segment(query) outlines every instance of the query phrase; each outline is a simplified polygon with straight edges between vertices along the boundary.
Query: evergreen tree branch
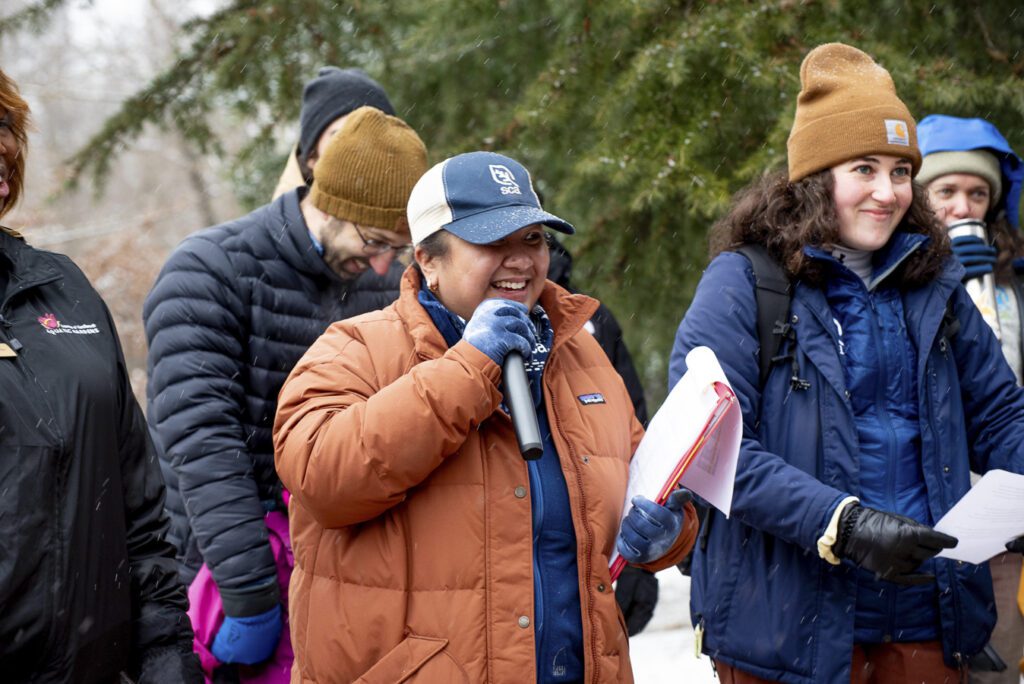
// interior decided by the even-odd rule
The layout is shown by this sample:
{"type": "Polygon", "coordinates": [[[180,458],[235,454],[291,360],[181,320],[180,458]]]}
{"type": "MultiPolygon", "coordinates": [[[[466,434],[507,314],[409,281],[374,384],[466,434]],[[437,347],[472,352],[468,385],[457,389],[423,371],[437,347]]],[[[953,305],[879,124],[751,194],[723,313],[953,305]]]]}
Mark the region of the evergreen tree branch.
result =
{"type": "Polygon", "coordinates": [[[988,53],[993,59],[1004,62],[1008,61],[1006,53],[998,49],[992,39],[990,30],[980,8],[976,4],[972,8],[972,14],[984,40],[988,53]]]}
{"type": "Polygon", "coordinates": [[[345,65],[380,59],[383,50],[390,48],[391,34],[382,28],[382,19],[389,14],[383,3],[375,3],[372,11],[339,8],[338,4],[324,0],[296,0],[283,4],[275,0],[236,0],[209,16],[192,18],[181,25],[181,35],[188,40],[188,47],[178,51],[175,63],[157,76],[109,117],[100,131],[67,161],[65,190],[77,188],[86,176],[94,181],[97,193],[102,192],[113,160],[137,138],[148,123],[176,129],[202,152],[220,152],[220,142],[205,118],[210,114],[232,112],[243,120],[265,127],[268,121],[290,120],[297,116],[303,82],[321,65],[332,62],[315,57],[319,50],[345,65]]]}
{"type": "Polygon", "coordinates": [[[918,119],[932,112],[988,118],[1001,128],[1016,149],[1024,148],[1019,122],[1024,106],[1024,51],[1014,49],[1024,31],[1024,15],[1017,0],[973,0],[968,5],[920,0],[737,1],[647,0],[602,3],[537,0],[233,0],[217,13],[183,23],[177,60],[128,101],[70,161],[71,184],[89,176],[102,180],[117,156],[150,123],[177,128],[202,155],[232,144],[230,174],[246,206],[266,201],[294,137],[303,83],[325,64],[363,67],[385,87],[399,114],[421,134],[433,160],[478,148],[507,153],[528,165],[550,208],[582,229],[567,245],[576,254],[575,284],[605,300],[622,321],[636,320],[623,328],[655,407],[664,392],[664,361],[676,326],[705,264],[707,228],[728,209],[731,194],[768,169],[783,165],[799,84],[799,64],[808,50],[822,42],[843,41],[867,51],[890,71],[901,97],[918,119]],[[250,137],[222,143],[216,130],[241,122],[250,137]]]}
{"type": "MultiPolygon", "coordinates": [[[[66,162],[68,175],[65,181],[65,190],[77,189],[84,175],[91,174],[96,182],[98,193],[102,190],[111,166],[117,155],[126,149],[141,132],[147,123],[160,122],[171,107],[184,93],[202,68],[203,60],[201,54],[193,54],[181,60],[172,68],[160,75],[144,89],[124,102],[116,113],[106,120],[101,130],[86,143],[66,162]]],[[[180,131],[190,139],[195,139],[184,126],[180,131]]]]}
{"type": "MultiPolygon", "coordinates": [[[[0,20],[0,37],[17,31],[26,30],[37,34],[46,27],[56,10],[67,4],[68,0],[41,0],[0,20]]],[[[92,5],[92,0],[87,1],[92,5]]]]}

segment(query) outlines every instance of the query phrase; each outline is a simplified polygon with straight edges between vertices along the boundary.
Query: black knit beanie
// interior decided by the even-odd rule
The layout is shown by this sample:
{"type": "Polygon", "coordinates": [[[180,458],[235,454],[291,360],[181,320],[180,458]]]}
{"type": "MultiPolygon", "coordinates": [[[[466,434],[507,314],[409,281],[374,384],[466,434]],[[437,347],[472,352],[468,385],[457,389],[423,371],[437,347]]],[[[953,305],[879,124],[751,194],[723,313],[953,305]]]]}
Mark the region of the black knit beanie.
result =
{"type": "Polygon", "coordinates": [[[318,139],[326,128],[335,120],[362,106],[371,106],[393,116],[395,112],[383,88],[359,68],[342,69],[329,66],[321,68],[317,77],[307,82],[304,88],[300,118],[300,135],[297,154],[301,169],[305,169],[309,152],[315,149],[318,139]]]}

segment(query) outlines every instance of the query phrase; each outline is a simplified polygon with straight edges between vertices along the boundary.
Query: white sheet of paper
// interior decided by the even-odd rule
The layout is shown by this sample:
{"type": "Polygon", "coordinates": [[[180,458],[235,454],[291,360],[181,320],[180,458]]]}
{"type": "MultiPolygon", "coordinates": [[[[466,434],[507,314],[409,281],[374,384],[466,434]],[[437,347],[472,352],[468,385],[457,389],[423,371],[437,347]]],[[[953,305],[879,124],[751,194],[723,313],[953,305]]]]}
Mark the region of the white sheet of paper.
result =
{"type": "MultiPolygon", "coordinates": [[[[728,381],[713,351],[706,347],[695,347],[686,356],[687,371],[670,393],[651,421],[630,465],[629,481],[621,517],[625,518],[630,509],[632,498],[639,493],[652,501],[656,498],[681,458],[699,437],[718,400],[718,396],[713,385],[715,381],[728,385],[728,381]]],[[[681,484],[700,496],[728,516],[730,512],[735,474],[742,432],[742,417],[737,401],[725,415],[716,436],[706,444],[682,476],[681,484]]],[[[617,552],[610,558],[614,564],[617,552]]]]}
{"type": "Polygon", "coordinates": [[[1005,550],[1005,543],[1024,533],[1024,476],[1001,470],[992,470],[983,476],[943,517],[934,527],[938,531],[957,537],[960,543],[952,549],[944,549],[938,556],[979,564],[1005,550]]]}

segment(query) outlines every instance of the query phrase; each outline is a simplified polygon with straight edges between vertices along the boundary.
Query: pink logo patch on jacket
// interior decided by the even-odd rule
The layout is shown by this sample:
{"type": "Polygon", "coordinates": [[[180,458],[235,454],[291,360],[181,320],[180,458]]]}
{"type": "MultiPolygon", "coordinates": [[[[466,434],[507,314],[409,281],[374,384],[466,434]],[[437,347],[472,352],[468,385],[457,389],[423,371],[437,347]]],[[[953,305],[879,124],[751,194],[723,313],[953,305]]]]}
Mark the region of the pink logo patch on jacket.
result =
{"type": "Polygon", "coordinates": [[[42,316],[38,317],[37,320],[44,328],[51,330],[59,328],[61,324],[53,313],[47,313],[42,316]]]}

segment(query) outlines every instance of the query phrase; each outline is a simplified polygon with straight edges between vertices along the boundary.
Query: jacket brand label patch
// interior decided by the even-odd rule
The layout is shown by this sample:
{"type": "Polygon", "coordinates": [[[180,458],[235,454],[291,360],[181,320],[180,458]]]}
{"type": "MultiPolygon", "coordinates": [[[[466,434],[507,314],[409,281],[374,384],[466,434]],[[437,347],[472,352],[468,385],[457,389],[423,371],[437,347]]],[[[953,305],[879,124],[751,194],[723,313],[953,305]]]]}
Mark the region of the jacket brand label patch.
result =
{"type": "Polygon", "coordinates": [[[97,325],[92,323],[77,325],[65,325],[60,322],[53,313],[47,313],[36,318],[49,335],[66,334],[88,335],[100,333],[97,325]]]}
{"type": "Polygon", "coordinates": [[[909,136],[907,123],[901,120],[892,120],[886,119],[884,121],[887,133],[887,142],[890,144],[895,144],[909,147],[909,136]]]}
{"type": "Polygon", "coordinates": [[[837,332],[837,336],[839,348],[838,352],[840,356],[845,356],[845,344],[843,338],[843,330],[841,325],[837,318],[833,318],[833,322],[836,328],[837,332]]]}
{"type": "Polygon", "coordinates": [[[605,404],[606,402],[602,394],[598,393],[592,393],[578,396],[579,401],[584,405],[601,404],[605,404]]]}

